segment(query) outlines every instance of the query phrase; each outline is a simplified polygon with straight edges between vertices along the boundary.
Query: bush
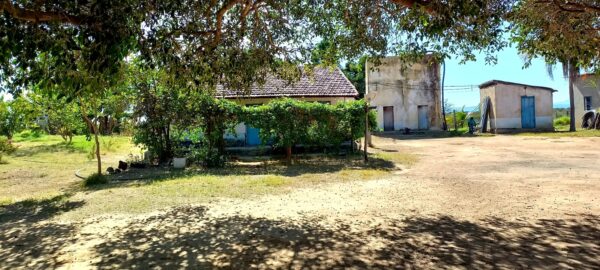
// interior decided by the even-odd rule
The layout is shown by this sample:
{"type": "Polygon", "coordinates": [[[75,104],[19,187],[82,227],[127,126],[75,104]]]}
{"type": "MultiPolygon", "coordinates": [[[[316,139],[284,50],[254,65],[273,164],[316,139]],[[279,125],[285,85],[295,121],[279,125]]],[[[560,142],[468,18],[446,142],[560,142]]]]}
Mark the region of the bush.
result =
{"type": "Polygon", "coordinates": [[[108,178],[101,174],[96,173],[89,176],[85,179],[84,184],[86,187],[98,185],[107,184],[108,182],[108,178]]]}
{"type": "Polygon", "coordinates": [[[561,116],[563,117],[556,118],[554,121],[554,126],[566,126],[570,125],[570,117],[566,116],[561,116]]]}
{"type": "Polygon", "coordinates": [[[2,158],[4,154],[12,154],[17,149],[8,139],[4,137],[0,137],[0,162],[2,162],[2,158]]]}

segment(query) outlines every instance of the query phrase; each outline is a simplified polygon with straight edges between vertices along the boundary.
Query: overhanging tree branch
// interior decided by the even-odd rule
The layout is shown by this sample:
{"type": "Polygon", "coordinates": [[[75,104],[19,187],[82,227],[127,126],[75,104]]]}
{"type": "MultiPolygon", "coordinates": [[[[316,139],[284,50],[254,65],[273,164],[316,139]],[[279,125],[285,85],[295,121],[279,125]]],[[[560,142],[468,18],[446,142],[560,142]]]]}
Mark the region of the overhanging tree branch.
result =
{"type": "Polygon", "coordinates": [[[16,6],[9,0],[0,0],[0,12],[6,12],[12,17],[19,20],[27,21],[32,23],[36,23],[57,22],[76,25],[80,25],[84,23],[83,18],[59,12],[54,12],[35,10],[28,9],[21,7],[16,6]]]}
{"type": "Polygon", "coordinates": [[[396,4],[404,6],[408,8],[423,7],[424,7],[427,12],[430,13],[434,13],[434,11],[432,7],[432,2],[428,0],[389,0],[392,2],[396,4]]]}

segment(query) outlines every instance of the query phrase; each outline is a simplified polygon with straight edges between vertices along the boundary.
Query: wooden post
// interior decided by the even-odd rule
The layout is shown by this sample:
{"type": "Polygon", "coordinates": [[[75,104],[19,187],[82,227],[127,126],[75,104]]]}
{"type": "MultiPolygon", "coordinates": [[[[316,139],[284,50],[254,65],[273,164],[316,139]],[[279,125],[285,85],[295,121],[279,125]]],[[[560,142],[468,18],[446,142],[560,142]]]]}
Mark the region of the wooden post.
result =
{"type": "Polygon", "coordinates": [[[454,130],[457,131],[457,125],[456,116],[456,112],[457,111],[453,110],[453,118],[454,126],[454,130]]]}

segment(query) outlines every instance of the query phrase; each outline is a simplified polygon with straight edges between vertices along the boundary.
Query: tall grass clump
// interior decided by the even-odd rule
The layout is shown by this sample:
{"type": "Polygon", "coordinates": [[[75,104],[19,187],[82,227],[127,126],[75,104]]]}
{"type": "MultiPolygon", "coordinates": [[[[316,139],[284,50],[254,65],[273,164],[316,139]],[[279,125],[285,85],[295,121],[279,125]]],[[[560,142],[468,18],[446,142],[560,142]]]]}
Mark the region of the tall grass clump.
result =
{"type": "Polygon", "coordinates": [[[87,177],[84,182],[84,185],[87,187],[99,185],[106,184],[108,183],[108,179],[104,175],[96,173],[87,177]]]}

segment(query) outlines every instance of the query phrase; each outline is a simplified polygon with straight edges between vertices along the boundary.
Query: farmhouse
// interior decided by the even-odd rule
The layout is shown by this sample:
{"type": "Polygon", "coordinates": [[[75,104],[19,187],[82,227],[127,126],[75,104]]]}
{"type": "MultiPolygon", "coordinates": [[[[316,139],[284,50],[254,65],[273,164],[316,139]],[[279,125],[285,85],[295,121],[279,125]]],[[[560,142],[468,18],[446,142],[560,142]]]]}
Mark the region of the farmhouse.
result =
{"type": "MultiPolygon", "coordinates": [[[[291,83],[283,79],[272,76],[267,77],[265,84],[261,85],[256,84],[246,93],[241,93],[218,85],[216,96],[222,98],[233,100],[243,105],[252,106],[260,105],[268,102],[273,99],[287,97],[304,101],[308,101],[332,104],[340,102],[354,100],[358,97],[358,93],[354,85],[350,82],[339,68],[332,69],[328,68],[315,68],[310,75],[303,75],[298,81],[291,83]]],[[[235,134],[230,134],[226,135],[226,139],[236,141],[245,146],[256,146],[262,144],[259,135],[259,130],[241,123],[235,127],[235,134]]]]}
{"type": "Polygon", "coordinates": [[[366,65],[366,92],[371,106],[376,107],[379,130],[390,131],[407,129],[432,130],[442,129],[440,73],[440,64],[428,56],[420,62],[407,65],[398,57],[389,57],[382,59],[378,66],[369,60],[366,65]]]}
{"type": "Polygon", "coordinates": [[[546,87],[535,86],[496,80],[492,80],[479,85],[482,108],[481,107],[482,117],[489,116],[489,121],[482,121],[487,129],[496,133],[515,131],[522,129],[541,130],[553,130],[553,94],[556,90],[546,87]]]}
{"type": "Polygon", "coordinates": [[[590,111],[594,111],[600,108],[600,75],[584,74],[577,78],[574,84],[574,103],[576,124],[577,128],[582,126],[583,116],[585,112],[590,111]]]}

